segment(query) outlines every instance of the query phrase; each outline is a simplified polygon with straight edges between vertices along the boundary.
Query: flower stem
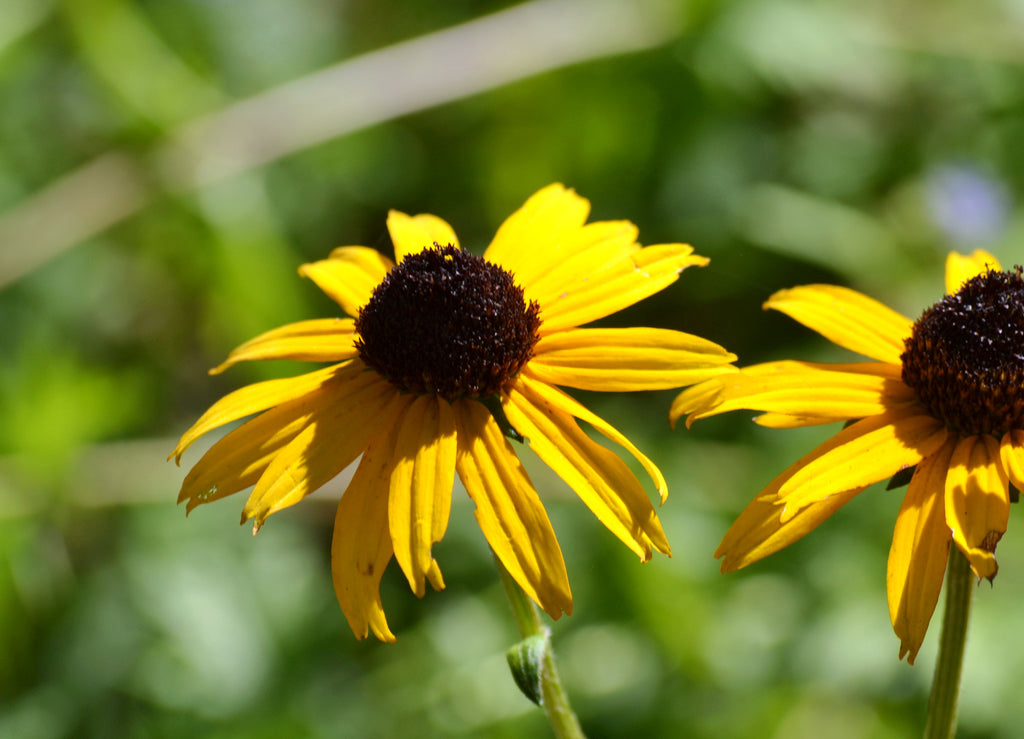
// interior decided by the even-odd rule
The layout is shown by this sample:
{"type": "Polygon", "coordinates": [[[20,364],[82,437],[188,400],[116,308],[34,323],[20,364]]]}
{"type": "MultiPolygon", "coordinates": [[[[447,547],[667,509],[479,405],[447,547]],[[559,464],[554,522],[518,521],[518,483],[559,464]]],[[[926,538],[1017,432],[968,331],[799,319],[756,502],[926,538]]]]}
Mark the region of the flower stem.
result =
{"type": "Polygon", "coordinates": [[[518,627],[524,641],[538,641],[544,645],[539,656],[540,703],[546,712],[557,739],[583,739],[584,735],[559,678],[553,651],[550,642],[550,631],[542,624],[539,612],[533,602],[522,590],[499,560],[494,557],[518,627]]]}
{"type": "Polygon", "coordinates": [[[950,552],[946,583],[947,596],[938,656],[932,685],[924,734],[925,739],[949,739],[955,735],[961,671],[973,589],[973,579],[969,563],[955,544],[950,546],[950,552]]]}

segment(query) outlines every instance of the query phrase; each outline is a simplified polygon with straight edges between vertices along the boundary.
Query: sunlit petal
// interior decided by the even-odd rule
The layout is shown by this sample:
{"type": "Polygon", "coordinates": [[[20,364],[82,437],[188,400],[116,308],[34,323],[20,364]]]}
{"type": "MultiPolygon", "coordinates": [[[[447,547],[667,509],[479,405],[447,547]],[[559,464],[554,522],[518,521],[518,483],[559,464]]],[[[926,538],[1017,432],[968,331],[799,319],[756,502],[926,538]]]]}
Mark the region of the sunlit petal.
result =
{"type": "Polygon", "coordinates": [[[949,434],[943,424],[920,410],[912,407],[888,412],[861,420],[841,431],[831,440],[837,443],[829,452],[809,463],[791,477],[780,489],[779,498],[784,505],[783,520],[795,514],[804,506],[833,494],[864,486],[889,478],[898,471],[914,465],[940,448],[949,434]]]}
{"type": "Polygon", "coordinates": [[[419,252],[436,244],[440,246],[450,245],[458,247],[459,241],[452,227],[444,220],[434,215],[422,214],[411,216],[395,210],[390,210],[387,220],[387,227],[394,246],[396,263],[400,263],[407,255],[419,252]]]}
{"type": "Polygon", "coordinates": [[[210,371],[211,374],[219,374],[229,367],[242,361],[284,359],[302,361],[339,362],[353,358],[357,354],[354,342],[354,320],[346,318],[329,318],[304,321],[283,326],[260,335],[246,342],[232,351],[225,362],[210,371]]]}
{"type": "Polygon", "coordinates": [[[788,416],[838,420],[845,420],[876,415],[917,401],[914,392],[894,375],[892,366],[880,363],[824,364],[795,361],[779,361],[750,366],[728,375],[717,378],[714,395],[701,396],[702,390],[690,388],[682,393],[673,405],[669,415],[675,420],[683,413],[689,413],[688,424],[701,418],[741,409],[760,411],[788,416]]]}
{"type": "Polygon", "coordinates": [[[1007,529],[1010,501],[1007,475],[1000,460],[999,441],[986,434],[961,438],[952,454],[945,486],[945,511],[947,524],[952,530],[953,539],[970,562],[976,577],[992,579],[997,572],[998,566],[994,554],[997,543],[1007,529]]]}
{"type": "Polygon", "coordinates": [[[524,288],[528,299],[543,300],[559,294],[566,286],[582,282],[642,248],[636,242],[638,231],[635,225],[627,221],[608,221],[587,224],[580,228],[570,228],[557,242],[531,256],[530,260],[522,259],[514,273],[517,284],[524,288]]]}
{"type": "Polygon", "coordinates": [[[464,401],[455,404],[458,444],[457,471],[470,496],[476,504],[475,517],[495,554],[521,588],[553,618],[572,612],[572,598],[562,554],[546,513],[534,488],[511,445],[486,409],[478,402],[464,401]]]}
{"type": "Polygon", "coordinates": [[[421,598],[425,591],[425,577],[434,565],[431,549],[433,544],[441,540],[447,528],[450,510],[457,448],[455,418],[448,402],[434,395],[423,395],[413,401],[401,420],[393,459],[389,493],[388,517],[395,558],[405,574],[414,593],[421,598]]]}
{"type": "Polygon", "coordinates": [[[990,269],[998,271],[1002,269],[999,262],[992,254],[980,249],[975,251],[970,255],[964,255],[952,252],[948,255],[946,263],[946,294],[952,294],[957,292],[964,282],[990,269]]]}
{"type": "Polygon", "coordinates": [[[546,337],[537,344],[530,366],[531,375],[548,383],[596,391],[629,391],[673,388],[701,381],[715,375],[736,371],[729,365],[737,358],[713,342],[677,331],[648,328],[624,328],[620,329],[572,329],[546,337]]]}
{"type": "Polygon", "coordinates": [[[375,287],[379,284],[394,265],[387,257],[373,249],[357,246],[348,246],[335,249],[328,259],[302,265],[299,269],[300,274],[311,279],[350,316],[356,317],[360,309],[369,299],[375,287]]]}
{"type": "Polygon", "coordinates": [[[887,564],[887,588],[890,616],[896,635],[901,639],[900,658],[907,657],[909,663],[913,664],[924,638],[941,591],[948,558],[951,533],[946,523],[944,494],[947,469],[957,439],[951,436],[938,451],[922,460],[917,466],[897,517],[887,564]]]}
{"type": "Polygon", "coordinates": [[[668,543],[651,503],[637,479],[617,455],[593,441],[582,431],[569,414],[553,406],[521,383],[510,391],[504,408],[512,426],[527,438],[531,449],[572,488],[605,526],[645,561],[651,559],[651,546],[664,553],[669,553],[668,543]]]}
{"type": "Polygon", "coordinates": [[[680,272],[688,266],[705,266],[708,259],[693,254],[691,246],[680,244],[650,246],[635,252],[585,281],[559,287],[559,292],[551,297],[539,299],[542,323],[540,333],[545,336],[597,320],[630,306],[658,292],[677,280],[680,272]]]}
{"type": "Polygon", "coordinates": [[[543,271],[543,265],[557,263],[561,243],[575,236],[586,220],[590,209],[589,202],[557,182],[542,189],[530,197],[523,206],[505,220],[483,255],[486,259],[517,275],[522,272],[543,271]]]}
{"type": "Polygon", "coordinates": [[[352,478],[337,507],[331,547],[331,571],[336,597],[355,636],[363,640],[371,630],[381,641],[392,642],[396,639],[387,624],[379,591],[381,578],[394,553],[388,526],[388,493],[395,438],[394,429],[379,435],[369,443],[352,478]]]}
{"type": "Polygon", "coordinates": [[[829,285],[808,285],[779,291],[771,296],[763,307],[779,310],[838,345],[871,358],[897,365],[904,350],[904,341],[911,334],[912,322],[884,305],[856,291],[847,288],[829,285]]]}

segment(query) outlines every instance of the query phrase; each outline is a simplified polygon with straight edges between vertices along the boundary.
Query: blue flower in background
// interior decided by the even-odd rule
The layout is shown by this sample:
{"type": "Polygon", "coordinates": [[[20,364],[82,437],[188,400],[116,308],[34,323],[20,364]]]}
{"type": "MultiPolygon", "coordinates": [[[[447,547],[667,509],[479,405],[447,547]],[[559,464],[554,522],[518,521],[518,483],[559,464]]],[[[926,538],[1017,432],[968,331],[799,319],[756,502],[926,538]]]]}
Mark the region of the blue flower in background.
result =
{"type": "Polygon", "coordinates": [[[929,174],[926,181],[926,196],[931,217],[952,243],[970,245],[991,242],[1000,236],[1005,229],[1009,211],[1009,195],[1003,183],[967,164],[952,164],[938,167],[929,174]]]}

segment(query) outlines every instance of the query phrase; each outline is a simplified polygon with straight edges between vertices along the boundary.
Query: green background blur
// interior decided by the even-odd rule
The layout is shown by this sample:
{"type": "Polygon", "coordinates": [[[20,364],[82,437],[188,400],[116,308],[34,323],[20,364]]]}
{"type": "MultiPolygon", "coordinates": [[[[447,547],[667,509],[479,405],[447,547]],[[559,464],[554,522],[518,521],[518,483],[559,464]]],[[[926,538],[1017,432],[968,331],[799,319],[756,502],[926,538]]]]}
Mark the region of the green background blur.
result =
{"type": "MultiPolygon", "coordinates": [[[[503,654],[517,637],[494,566],[463,491],[456,490],[449,532],[435,551],[449,587],[417,601],[394,565],[384,577],[383,598],[397,644],[355,641],[334,599],[329,572],[330,529],[341,480],[270,520],[257,539],[238,523],[243,494],[186,514],[173,503],[185,470],[164,461],[176,438],[215,398],[244,384],[308,369],[283,363],[241,366],[215,378],[206,374],[235,344],[282,323],[335,314],[337,308],[295,269],[344,243],[390,250],[384,222],[388,208],[440,214],[478,254],[502,220],[542,185],[559,180],[593,201],[593,218],[635,221],[645,244],[687,240],[712,262],[609,323],[671,327],[707,336],[739,354],[743,364],[783,357],[847,360],[849,355],[759,304],[778,288],[814,281],[852,285],[913,317],[942,294],[945,252],[985,247],[1008,265],[1022,260],[1024,169],[1024,7],[1019,0],[538,2],[456,37],[427,37],[422,64],[344,66],[349,92],[289,85],[352,58],[426,35],[505,8],[501,2],[198,0],[0,0],[0,737],[545,737],[544,715],[516,691],[503,654]],[[474,95],[449,92],[529,16],[535,27],[506,51],[511,61],[536,67],[515,82],[485,69],[474,95]],[[184,145],[197,120],[219,120],[227,134],[184,145]],[[387,91],[400,77],[425,96],[387,91]],[[264,92],[265,108],[232,106],[264,92]],[[572,65],[558,54],[582,45],[572,65]]],[[[522,456],[548,507],[566,557],[576,610],[552,628],[568,692],[590,737],[902,737],[920,734],[941,621],[941,604],[915,667],[900,661],[885,602],[885,563],[900,493],[874,486],[799,544],[740,573],[721,576],[711,554],[732,519],[764,484],[832,431],[757,429],[743,413],[670,431],[668,392],[627,395],[575,394],[631,437],[665,471],[672,494],[661,515],[675,555],[642,565],[527,451],[522,456]]],[[[1024,539],[1014,510],[995,585],[978,588],[965,668],[961,736],[1020,736],[1024,647],[1017,636],[1024,585],[1024,539]]]]}

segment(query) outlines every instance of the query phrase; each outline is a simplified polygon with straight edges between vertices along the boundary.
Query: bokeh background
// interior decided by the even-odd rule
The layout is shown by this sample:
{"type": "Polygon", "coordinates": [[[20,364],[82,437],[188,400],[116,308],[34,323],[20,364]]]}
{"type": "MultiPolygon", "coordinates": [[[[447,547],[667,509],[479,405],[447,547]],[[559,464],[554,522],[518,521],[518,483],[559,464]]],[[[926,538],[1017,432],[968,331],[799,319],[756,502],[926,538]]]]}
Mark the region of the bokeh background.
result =
{"type": "MultiPolygon", "coordinates": [[[[355,641],[334,599],[329,574],[330,527],[341,481],[271,519],[257,538],[238,524],[242,495],[185,514],[174,502],[184,471],[164,461],[176,438],[215,398],[244,384],[308,369],[277,362],[206,376],[234,345],[281,323],[335,314],[337,308],[295,269],[344,243],[390,248],[384,222],[388,208],[439,214],[479,253],[502,220],[540,186],[560,180],[592,200],[594,219],[632,219],[645,243],[687,240],[712,262],[612,322],[677,328],[716,339],[749,363],[779,357],[847,360],[843,352],[759,304],[777,288],[815,281],[852,285],[914,317],[941,295],[945,252],[987,247],[1007,265],[1024,261],[1024,5],[1018,0],[775,0],[452,2],[290,0],[0,0],[0,737],[522,737],[547,735],[544,716],[516,691],[503,652],[518,638],[496,572],[465,495],[457,489],[449,532],[436,551],[449,588],[418,601],[392,566],[382,590],[397,644],[355,641]]],[[[801,543],[740,573],[722,577],[711,554],[733,517],[766,482],[831,431],[758,429],[741,413],[670,431],[667,392],[610,396],[577,394],[653,457],[669,478],[671,497],[661,513],[675,556],[640,565],[529,452],[522,455],[544,497],[567,559],[577,612],[552,625],[554,643],[574,706],[591,737],[906,737],[920,735],[941,620],[937,614],[916,666],[900,662],[885,603],[885,562],[900,494],[875,485],[801,543]]],[[[963,737],[1019,737],[1024,648],[1017,637],[1024,586],[1024,539],[1014,510],[994,587],[979,587],[968,645],[960,725],[963,737]]]]}

